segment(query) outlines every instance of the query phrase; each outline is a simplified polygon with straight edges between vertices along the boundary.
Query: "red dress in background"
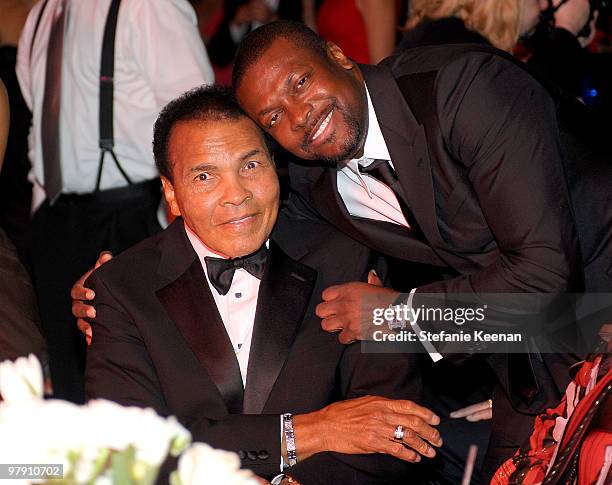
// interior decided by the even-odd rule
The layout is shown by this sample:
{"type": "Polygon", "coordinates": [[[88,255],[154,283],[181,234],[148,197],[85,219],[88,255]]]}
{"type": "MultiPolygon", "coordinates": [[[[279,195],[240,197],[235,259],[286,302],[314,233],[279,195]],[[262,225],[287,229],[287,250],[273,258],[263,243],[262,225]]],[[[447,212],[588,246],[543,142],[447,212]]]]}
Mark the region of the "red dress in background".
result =
{"type": "Polygon", "coordinates": [[[343,51],[348,56],[358,63],[370,64],[370,58],[368,46],[366,28],[361,14],[354,0],[324,0],[317,13],[317,24],[318,32],[321,37],[338,45],[343,51]]]}

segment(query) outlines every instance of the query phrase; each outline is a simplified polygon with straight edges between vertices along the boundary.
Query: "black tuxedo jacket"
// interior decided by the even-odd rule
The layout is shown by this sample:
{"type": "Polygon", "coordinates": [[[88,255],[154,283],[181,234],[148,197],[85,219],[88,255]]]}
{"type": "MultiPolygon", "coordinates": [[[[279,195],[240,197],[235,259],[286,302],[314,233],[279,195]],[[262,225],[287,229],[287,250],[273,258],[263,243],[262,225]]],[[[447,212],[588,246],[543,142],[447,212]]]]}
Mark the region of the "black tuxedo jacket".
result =
{"type": "Polygon", "coordinates": [[[337,190],[335,167],[291,165],[292,188],[302,197],[292,199],[297,206],[303,199],[322,216],[344,232],[381,253],[402,259],[446,268],[457,276],[422,287],[421,292],[481,293],[538,291],[543,292],[564,291],[575,288],[575,276],[579,272],[578,244],[559,152],[554,106],[546,91],[521,68],[490,51],[474,52],[474,46],[455,45],[412,49],[389,58],[380,66],[361,66],[381,129],[409,206],[422,234],[388,223],[353,217],[348,213],[337,190]],[[418,111],[428,114],[432,103],[434,116],[420,117],[418,111]]]}
{"type": "MultiPolygon", "coordinates": [[[[291,164],[292,197],[290,202],[293,213],[306,217],[322,217],[353,238],[387,256],[441,268],[447,276],[419,287],[414,299],[418,307],[418,293],[474,294],[483,293],[562,292],[582,289],[582,272],[576,232],[560,155],[554,104],[545,89],[522,69],[489,48],[469,45],[445,45],[408,50],[388,59],[378,66],[360,66],[387,146],[418,230],[408,230],[397,225],[350,216],[337,190],[335,167],[291,164]]],[[[507,354],[491,356],[490,363],[503,387],[514,400],[514,408],[536,413],[557,400],[568,381],[566,357],[546,355],[544,359],[556,362],[525,362],[520,366],[509,363],[507,354]],[[512,369],[519,370],[518,375],[512,376],[512,369]]]]}
{"type": "MultiPolygon", "coordinates": [[[[194,440],[239,453],[244,466],[269,479],[280,471],[280,413],[303,413],[319,409],[336,400],[370,394],[418,400],[421,387],[412,355],[362,355],[359,345],[342,346],[335,335],[322,331],[314,310],[323,289],[330,285],[363,278],[372,263],[367,250],[323,224],[309,222],[279,221],[276,230],[280,244],[302,263],[289,256],[273,241],[259,292],[246,386],[243,390],[238,364],[223,323],[218,313],[198,257],[188,240],[180,218],[166,230],[123,253],[95,272],[87,283],[95,291],[97,316],[92,323],[93,341],[87,355],[86,388],[88,398],[107,398],[125,405],[149,406],[162,415],[175,415],[192,432],[194,440]],[[297,241],[296,232],[310,235],[297,241]]],[[[406,472],[406,463],[381,455],[355,456],[321,453],[292,467],[291,474],[303,483],[392,483],[406,472]]]]}

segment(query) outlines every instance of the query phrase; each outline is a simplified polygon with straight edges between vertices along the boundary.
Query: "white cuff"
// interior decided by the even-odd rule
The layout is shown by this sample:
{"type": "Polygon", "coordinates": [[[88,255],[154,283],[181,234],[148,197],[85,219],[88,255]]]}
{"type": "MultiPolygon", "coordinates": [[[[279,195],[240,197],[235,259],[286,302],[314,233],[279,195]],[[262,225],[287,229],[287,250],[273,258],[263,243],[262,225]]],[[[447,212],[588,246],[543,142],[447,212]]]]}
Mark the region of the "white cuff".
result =
{"type": "MultiPolygon", "coordinates": [[[[434,363],[439,361],[443,359],[443,357],[435,348],[429,341],[421,341],[423,346],[428,353],[434,363]]],[[[411,324],[413,331],[418,335],[421,331],[421,330],[417,322],[415,312],[411,312],[415,317],[411,324]]],[[[410,292],[408,298],[407,304],[410,309],[413,308],[412,304],[414,295],[417,289],[418,288],[413,288],[410,292]]]]}

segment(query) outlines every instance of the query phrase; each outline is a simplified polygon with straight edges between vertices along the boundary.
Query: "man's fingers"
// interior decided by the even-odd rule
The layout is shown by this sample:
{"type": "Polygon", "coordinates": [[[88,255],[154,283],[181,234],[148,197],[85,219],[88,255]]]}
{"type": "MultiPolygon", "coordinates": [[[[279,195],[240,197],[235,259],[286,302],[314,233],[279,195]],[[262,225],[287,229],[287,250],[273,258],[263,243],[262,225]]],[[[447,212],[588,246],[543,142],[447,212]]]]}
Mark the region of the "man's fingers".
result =
{"type": "Polygon", "coordinates": [[[92,331],[91,327],[88,322],[82,319],[78,319],[77,321],[77,325],[80,331],[85,335],[87,344],[88,346],[91,345],[92,337],[92,331]]]}
{"type": "Polygon", "coordinates": [[[343,327],[341,320],[337,317],[333,315],[327,318],[326,318],[321,321],[321,326],[323,330],[331,333],[341,331],[343,327]]]}
{"type": "Polygon", "coordinates": [[[335,285],[327,288],[322,292],[322,300],[326,302],[326,301],[330,301],[335,299],[339,297],[341,293],[342,287],[345,285],[335,285]]]}
{"type": "Polygon", "coordinates": [[[379,447],[381,452],[385,454],[390,455],[405,461],[414,463],[418,462],[422,459],[419,454],[408,448],[401,442],[392,440],[385,439],[381,439],[379,447]]]}
{"type": "Polygon", "coordinates": [[[94,307],[85,303],[81,301],[73,300],[72,305],[72,314],[77,318],[96,318],[96,312],[94,307]]]}
{"type": "Polygon", "coordinates": [[[431,425],[437,425],[440,423],[440,419],[434,412],[409,400],[386,400],[385,403],[393,411],[400,414],[414,415],[421,418],[427,423],[431,425]]]}
{"type": "Polygon", "coordinates": [[[414,416],[405,416],[397,415],[386,416],[385,418],[391,430],[389,436],[393,437],[393,432],[398,425],[403,426],[404,436],[403,441],[421,454],[432,457],[435,453],[434,449],[428,450],[429,445],[423,441],[425,441],[436,447],[441,447],[443,442],[438,430],[424,422],[421,418],[414,416]]]}
{"type": "Polygon", "coordinates": [[[324,302],[318,304],[315,310],[316,315],[320,318],[324,319],[334,315],[337,313],[338,306],[334,303],[324,301],[324,302]]]}
{"type": "Polygon", "coordinates": [[[478,412],[481,411],[491,410],[491,401],[487,400],[487,401],[480,402],[455,411],[450,413],[450,418],[463,418],[478,412]]]}
{"type": "Polygon", "coordinates": [[[343,329],[338,336],[338,341],[342,344],[346,345],[354,342],[361,339],[360,335],[355,334],[354,332],[350,331],[347,329],[343,329]]]}
{"type": "Polygon", "coordinates": [[[368,284],[370,284],[376,286],[383,286],[382,282],[373,268],[368,274],[368,284]]]}
{"type": "Polygon", "coordinates": [[[113,254],[109,251],[104,251],[100,253],[100,254],[97,261],[96,261],[94,269],[98,269],[100,266],[109,261],[113,258],[113,254]]]}
{"type": "MultiPolygon", "coordinates": [[[[427,443],[419,433],[412,428],[404,426],[403,433],[404,435],[401,441],[404,445],[415,451],[421,455],[432,459],[436,454],[435,449],[427,443]]],[[[392,439],[396,429],[394,426],[389,428],[392,439]]]]}
{"type": "Polygon", "coordinates": [[[491,420],[492,418],[492,409],[490,408],[486,408],[488,409],[481,410],[474,413],[466,417],[466,420],[472,422],[476,422],[482,420],[491,420]]]}
{"type": "Polygon", "coordinates": [[[89,275],[92,272],[90,271],[84,275],[72,286],[70,294],[73,300],[92,300],[95,296],[95,292],[90,289],[85,287],[81,282],[85,280],[89,275]]]}
{"type": "Polygon", "coordinates": [[[82,333],[85,334],[86,334],[88,329],[90,330],[91,328],[90,324],[86,321],[83,319],[78,319],[77,322],[77,326],[82,333]]]}

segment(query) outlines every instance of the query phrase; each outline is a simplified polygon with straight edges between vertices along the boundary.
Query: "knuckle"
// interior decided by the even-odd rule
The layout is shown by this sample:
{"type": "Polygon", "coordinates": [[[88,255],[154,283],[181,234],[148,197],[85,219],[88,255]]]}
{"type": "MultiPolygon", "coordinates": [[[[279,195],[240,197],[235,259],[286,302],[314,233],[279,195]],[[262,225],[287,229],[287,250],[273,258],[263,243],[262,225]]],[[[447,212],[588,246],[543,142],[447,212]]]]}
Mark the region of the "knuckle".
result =
{"type": "Polygon", "coordinates": [[[364,442],[367,449],[369,450],[373,450],[375,449],[375,445],[377,441],[377,436],[376,432],[372,430],[368,430],[365,434],[364,438],[365,438],[364,442]]]}
{"type": "Polygon", "coordinates": [[[418,455],[413,451],[404,449],[405,453],[406,460],[411,462],[415,462],[419,461],[418,459],[418,455]]]}
{"type": "Polygon", "coordinates": [[[389,450],[391,455],[398,457],[402,456],[404,454],[405,450],[404,446],[400,443],[394,442],[392,442],[389,450]]]}
{"type": "Polygon", "coordinates": [[[419,427],[421,423],[420,419],[415,416],[410,416],[407,421],[407,426],[408,424],[409,428],[414,429],[419,427]]]}
{"type": "Polygon", "coordinates": [[[419,439],[418,438],[415,442],[414,449],[418,451],[422,454],[424,454],[426,453],[428,449],[428,445],[423,441],[419,439]]]}

